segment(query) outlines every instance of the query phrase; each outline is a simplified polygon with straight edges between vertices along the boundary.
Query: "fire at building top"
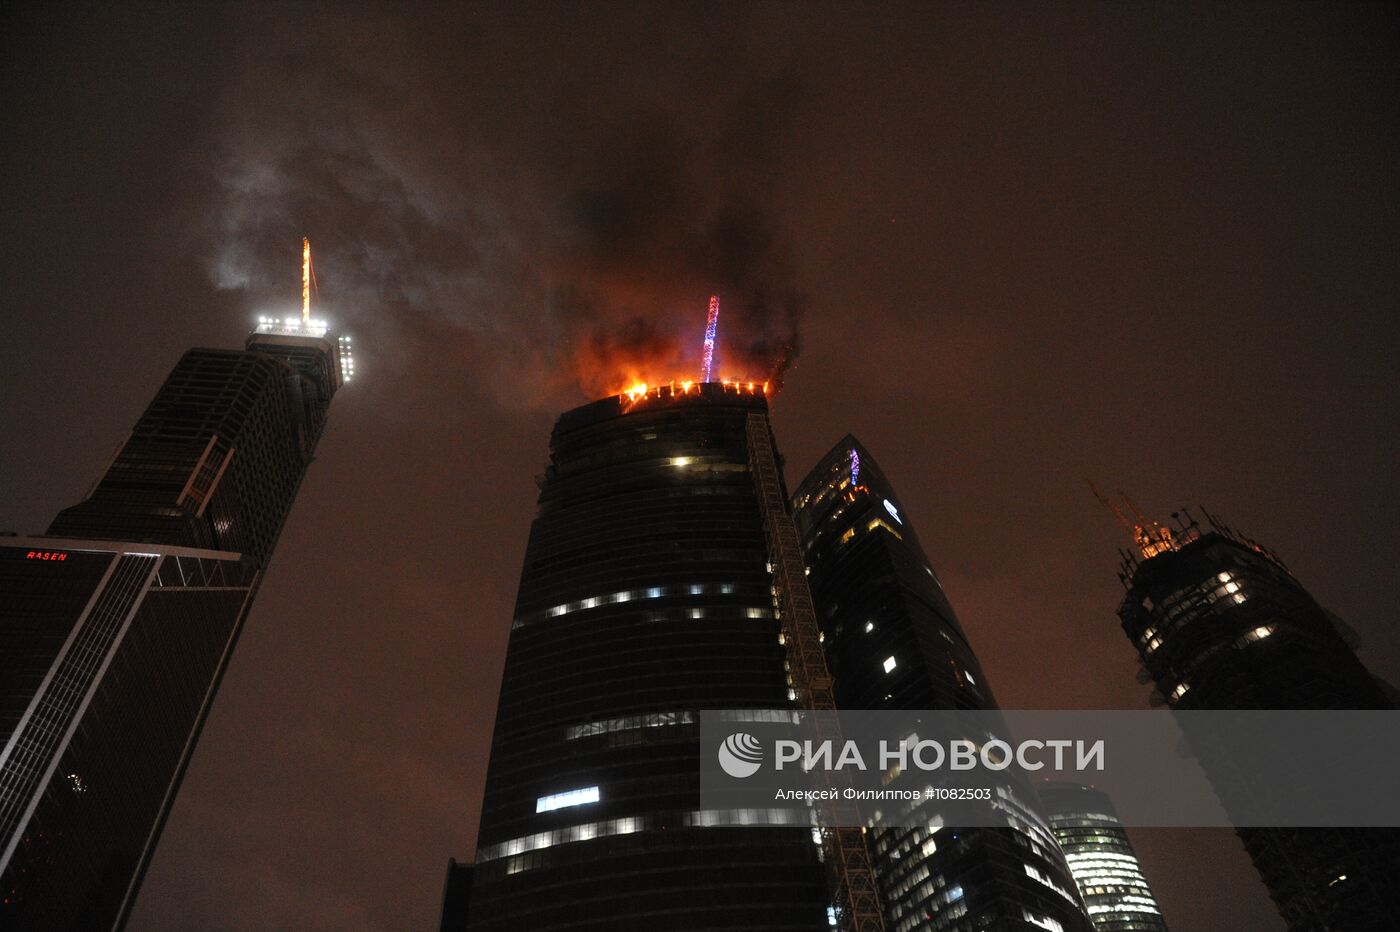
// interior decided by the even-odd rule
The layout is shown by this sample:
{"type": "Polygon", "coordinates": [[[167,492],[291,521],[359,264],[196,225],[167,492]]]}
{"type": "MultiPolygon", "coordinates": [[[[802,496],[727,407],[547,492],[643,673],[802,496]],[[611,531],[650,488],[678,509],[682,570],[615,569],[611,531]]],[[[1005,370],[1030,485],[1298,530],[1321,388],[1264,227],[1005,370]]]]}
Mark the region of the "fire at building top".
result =
{"type": "Polygon", "coordinates": [[[722,393],[740,396],[766,396],[769,391],[769,382],[747,381],[722,379],[712,382],[688,381],[673,381],[657,385],[638,383],[617,394],[623,410],[627,410],[648,399],[657,400],[679,398],[686,395],[712,395],[717,388],[722,393]]]}
{"type": "Polygon", "coordinates": [[[726,378],[714,379],[712,375],[715,361],[719,307],[719,296],[710,296],[702,353],[701,377],[697,379],[670,379],[659,382],[650,382],[639,379],[629,380],[628,386],[616,392],[623,411],[629,410],[644,400],[677,399],[687,395],[714,395],[714,389],[706,390],[705,386],[716,386],[721,394],[729,393],[748,396],[769,395],[770,382],[765,380],[726,378]]]}

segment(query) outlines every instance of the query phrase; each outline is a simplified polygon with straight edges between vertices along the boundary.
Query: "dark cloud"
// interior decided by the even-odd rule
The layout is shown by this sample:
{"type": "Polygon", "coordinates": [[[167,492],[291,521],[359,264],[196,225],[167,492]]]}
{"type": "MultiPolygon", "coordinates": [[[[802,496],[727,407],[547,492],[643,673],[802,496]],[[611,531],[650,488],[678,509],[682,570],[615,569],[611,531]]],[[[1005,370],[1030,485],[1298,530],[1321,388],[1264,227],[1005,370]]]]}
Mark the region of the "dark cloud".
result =
{"type": "MultiPolygon", "coordinates": [[[[461,77],[475,77],[473,24],[488,33],[503,26],[466,13],[433,36],[413,17],[393,8],[350,19],[325,9],[297,8],[285,16],[253,16],[234,39],[230,83],[216,99],[218,199],[198,209],[213,282],[264,304],[286,303],[289,244],[305,230],[312,236],[329,310],[355,323],[369,311],[397,322],[431,314],[469,330],[481,340],[486,367],[503,380],[526,380],[551,390],[531,398],[550,407],[615,390],[632,381],[694,377],[708,296],[716,292],[724,301],[720,356],[726,377],[778,380],[798,350],[802,299],[793,276],[790,236],[773,204],[773,180],[780,172],[785,120],[800,92],[798,79],[731,56],[723,65],[736,71],[702,104],[598,85],[584,48],[568,49],[553,69],[546,58],[480,62],[497,83],[540,85],[507,128],[493,120],[489,86],[456,86],[461,77]]],[[[581,29],[598,28],[611,14],[558,12],[581,29]]],[[[666,81],[678,67],[658,49],[641,51],[666,81]]]]}

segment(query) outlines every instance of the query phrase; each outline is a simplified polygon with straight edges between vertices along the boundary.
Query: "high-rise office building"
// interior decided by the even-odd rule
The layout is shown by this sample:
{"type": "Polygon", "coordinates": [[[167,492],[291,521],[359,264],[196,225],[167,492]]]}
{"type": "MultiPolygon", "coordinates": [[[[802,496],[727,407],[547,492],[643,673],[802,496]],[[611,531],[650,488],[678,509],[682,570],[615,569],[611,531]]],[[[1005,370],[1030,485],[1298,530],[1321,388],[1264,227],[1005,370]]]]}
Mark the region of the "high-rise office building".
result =
{"type": "MultiPolygon", "coordinates": [[[[1137,651],[1146,676],[1155,684],[1154,701],[1175,709],[1394,709],[1394,691],[1371,675],[1355,655],[1355,636],[1340,620],[1317,603],[1276,555],[1207,515],[1208,529],[1186,515],[1176,530],[1156,524],[1135,511],[1131,520],[1110,504],[1135,541],[1135,551],[1125,552],[1121,576],[1127,591],[1118,611],[1124,631],[1137,651]]],[[[1400,833],[1392,829],[1242,828],[1237,831],[1283,917],[1293,932],[1391,929],[1400,908],[1400,833]]],[[[1207,777],[1238,787],[1240,779],[1267,781],[1267,774],[1249,775],[1248,763],[1197,748],[1207,777]]]]}
{"type": "Polygon", "coordinates": [[[314,323],[263,321],[241,351],[197,349],[185,353],[85,500],[59,514],[45,536],[0,539],[0,929],[118,929],[125,921],[236,639],[321,433],[332,396],[349,368],[348,347],[314,323]]]}
{"type": "Polygon", "coordinates": [[[794,706],[773,600],[775,578],[764,526],[764,501],[751,457],[754,443],[774,460],[764,392],[753,385],[695,383],[607,398],[563,414],[554,429],[523,568],[500,693],[471,889],[468,928],[474,932],[625,929],[810,930],[827,927],[829,904],[811,828],[802,823],[756,825],[753,811],[700,809],[698,715],[702,709],[780,710],[794,706]]]}
{"type": "MultiPolygon", "coordinates": [[[[890,482],[866,449],[847,435],[811,470],[792,499],[810,574],[809,581],[840,709],[909,709],[990,710],[996,707],[988,682],[890,482]]],[[[997,801],[1006,828],[940,828],[933,819],[924,827],[876,828],[871,833],[871,854],[889,932],[915,930],[1086,930],[1090,926],[1066,862],[1027,784],[1013,797],[997,801]]]]}
{"type": "Polygon", "coordinates": [[[1110,798],[1099,790],[1076,783],[1045,781],[1035,786],[1053,832],[1060,844],[1085,903],[1096,932],[1167,932],[1167,927],[1135,853],[1110,798]]]}

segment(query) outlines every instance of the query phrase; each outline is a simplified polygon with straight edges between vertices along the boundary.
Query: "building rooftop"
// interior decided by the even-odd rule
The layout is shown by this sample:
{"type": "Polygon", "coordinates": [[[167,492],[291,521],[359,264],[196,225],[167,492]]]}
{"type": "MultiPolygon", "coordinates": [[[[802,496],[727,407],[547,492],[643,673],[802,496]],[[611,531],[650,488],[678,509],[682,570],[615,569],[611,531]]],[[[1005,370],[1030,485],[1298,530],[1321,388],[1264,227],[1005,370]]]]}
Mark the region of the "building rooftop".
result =
{"type": "Polygon", "coordinates": [[[744,382],[729,380],[716,382],[681,381],[657,385],[640,384],[620,393],[597,400],[565,412],[557,420],[554,430],[556,435],[588,426],[640,410],[691,405],[738,405],[766,411],[769,386],[767,382],[744,382]]]}

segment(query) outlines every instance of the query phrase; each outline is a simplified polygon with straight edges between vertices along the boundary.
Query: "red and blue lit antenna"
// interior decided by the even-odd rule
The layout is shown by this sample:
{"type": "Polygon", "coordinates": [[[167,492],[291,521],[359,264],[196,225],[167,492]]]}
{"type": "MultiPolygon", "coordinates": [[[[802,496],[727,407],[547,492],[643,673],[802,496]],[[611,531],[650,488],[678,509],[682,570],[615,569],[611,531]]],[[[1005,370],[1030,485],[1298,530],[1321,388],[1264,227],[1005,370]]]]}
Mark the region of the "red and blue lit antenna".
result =
{"type": "Polygon", "coordinates": [[[703,373],[702,382],[709,383],[712,379],[712,370],[719,312],[719,297],[715,295],[710,298],[703,350],[703,373]]]}

